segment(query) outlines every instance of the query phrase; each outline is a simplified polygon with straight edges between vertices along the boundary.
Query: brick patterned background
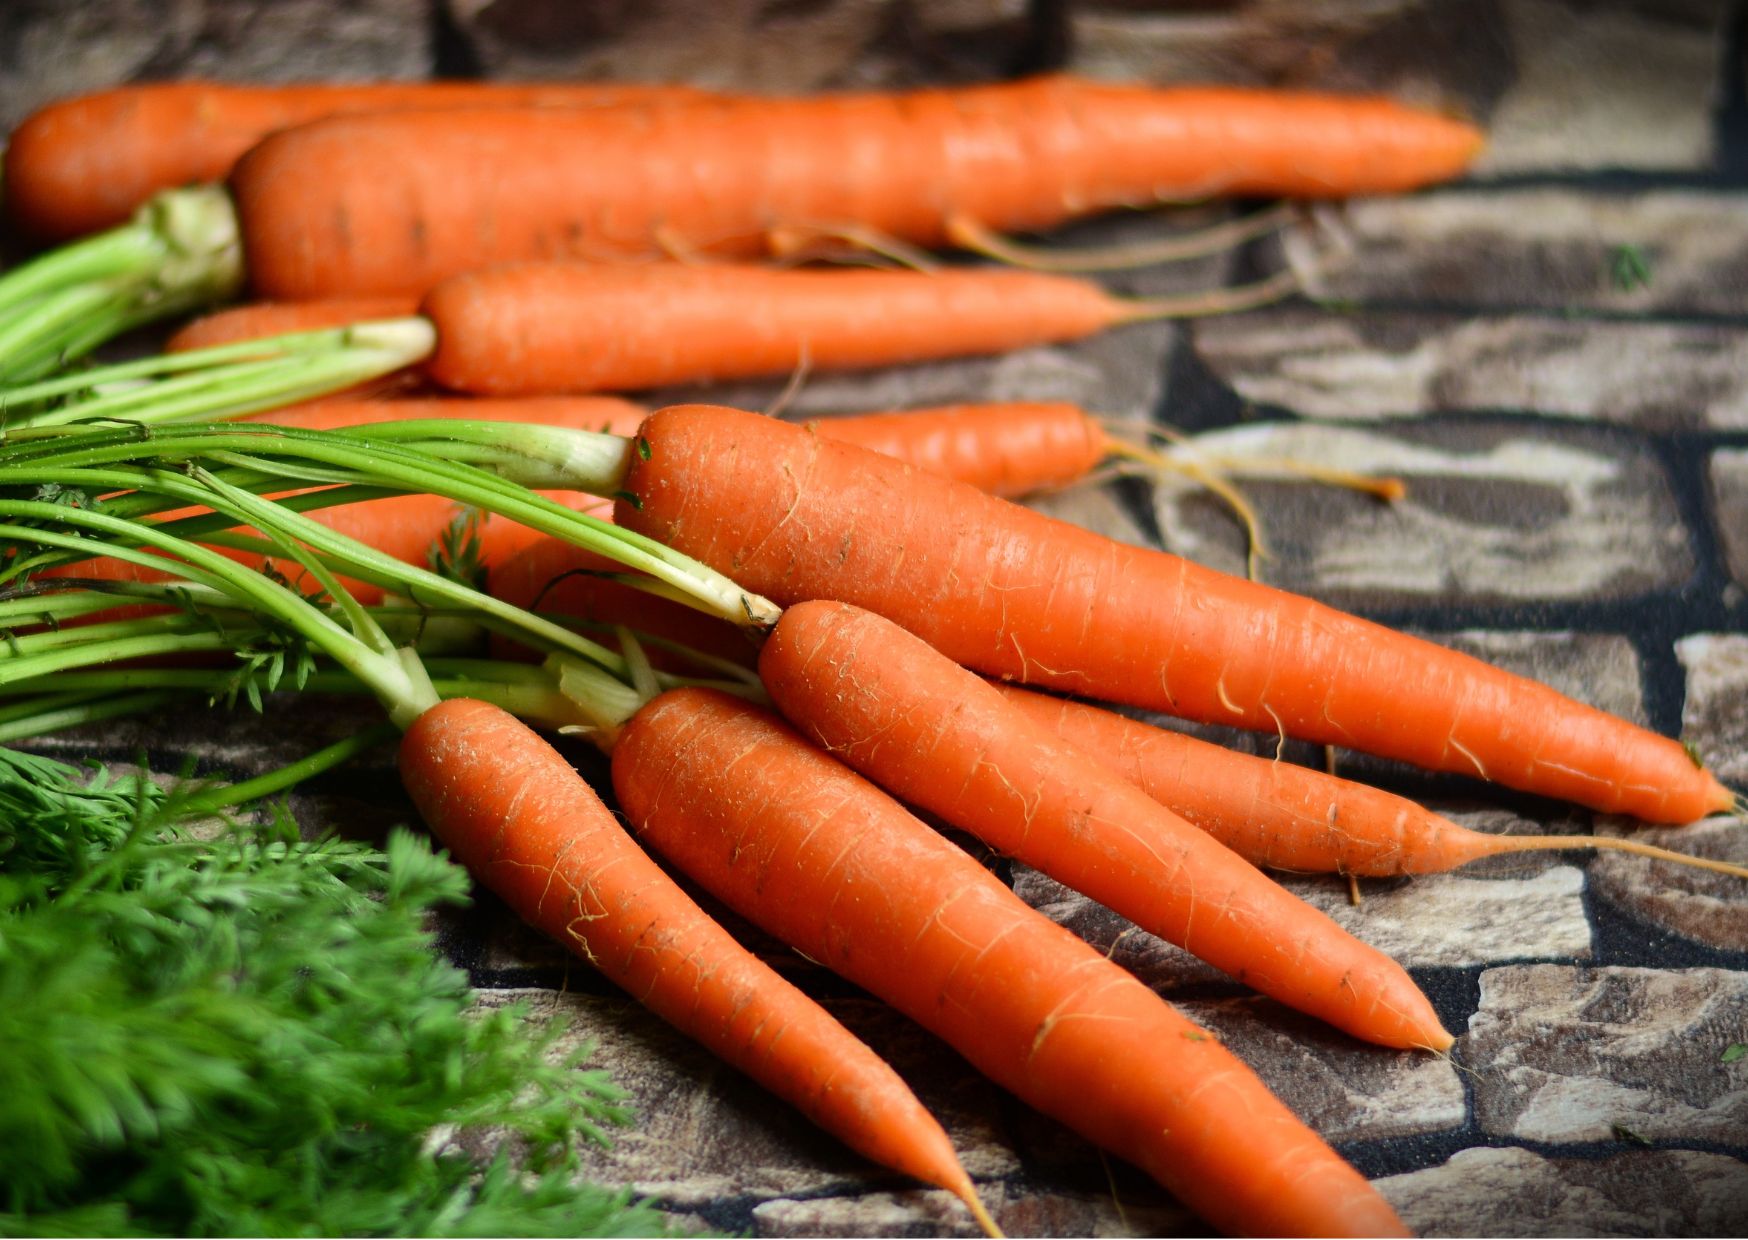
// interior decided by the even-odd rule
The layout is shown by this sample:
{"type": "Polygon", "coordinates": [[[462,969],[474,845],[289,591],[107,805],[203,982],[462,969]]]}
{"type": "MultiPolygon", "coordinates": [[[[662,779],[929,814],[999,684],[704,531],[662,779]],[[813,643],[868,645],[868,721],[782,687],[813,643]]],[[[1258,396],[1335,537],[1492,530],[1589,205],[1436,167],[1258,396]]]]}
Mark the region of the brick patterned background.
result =
{"type": "MultiPolygon", "coordinates": [[[[1317,247],[1304,230],[1213,260],[1112,278],[1131,292],[1183,291],[1296,264],[1310,296],[1230,319],[1131,327],[1076,346],[808,382],[796,414],[1003,397],[1067,398],[1108,414],[1169,422],[1226,457],[1293,457],[1402,476],[1410,495],[1394,506],[1297,480],[1246,483],[1273,546],[1264,578],[1471,651],[1688,741],[1736,788],[1748,786],[1748,112],[1742,4],[1616,0],[1212,0],[1199,4],[993,0],[719,0],[715,3],[531,0],[13,0],[0,8],[0,124],[59,94],[150,76],[630,77],[771,90],[988,78],[1059,66],[1117,79],[1212,80],[1376,90],[1465,111],[1489,127],[1490,151],[1465,184],[1317,212],[1317,247]],[[1623,279],[1623,246],[1643,256],[1649,280],[1623,279]]],[[[1431,1235],[1727,1235],[1748,1232],[1748,1062],[1724,1054],[1748,1038],[1748,890],[1739,882],[1630,859],[1561,851],[1479,864],[1455,875],[1367,884],[1357,908],[1337,880],[1290,878],[1289,886],[1410,966],[1460,1037],[1451,1061],[1378,1051],[1313,1027],[1022,866],[998,865],[1026,899],[1098,944],[1207,1023],[1382,1187],[1414,1228],[1431,1235]]],[[[772,1235],[970,1234],[955,1204],[863,1165],[674,1036],[486,900],[444,923],[444,941],[493,1003],[521,994],[567,1010],[637,1101],[640,1120],[594,1163],[600,1177],[634,1182],[694,1224],[772,1235]]],[[[946,1123],[1004,1226],[1014,1234],[1174,1234],[1198,1228],[1144,1178],[981,1082],[945,1047],[756,934],[770,958],[889,1055],[946,1123]]],[[[256,719],[155,721],[52,741],[57,748],[125,756],[143,747],[160,768],[190,752],[232,774],[288,759],[364,717],[351,703],[303,700],[256,719]]],[[[1170,477],[1130,479],[1038,500],[1050,512],[1230,569],[1243,568],[1238,527],[1202,490],[1170,477]]],[[[1514,832],[1632,831],[1609,818],[1343,754],[1343,771],[1416,796],[1467,825],[1514,832]]],[[[409,817],[385,756],[319,783],[297,802],[305,822],[369,834],[409,817]]],[[[1742,820],[1717,819],[1647,839],[1748,863],[1742,820]]],[[[1137,216],[1074,228],[1077,241],[1158,235],[1159,221],[1137,216]]],[[[761,408],[781,385],[747,385],[685,394],[761,408]]]]}

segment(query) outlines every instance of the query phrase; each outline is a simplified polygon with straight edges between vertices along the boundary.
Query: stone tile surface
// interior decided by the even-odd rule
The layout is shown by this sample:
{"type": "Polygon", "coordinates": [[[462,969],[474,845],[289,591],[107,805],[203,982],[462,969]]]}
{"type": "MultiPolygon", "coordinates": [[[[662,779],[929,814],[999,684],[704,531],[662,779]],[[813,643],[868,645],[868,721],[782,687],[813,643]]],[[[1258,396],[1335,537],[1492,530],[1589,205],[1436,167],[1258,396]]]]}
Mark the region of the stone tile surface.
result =
{"type": "Polygon", "coordinates": [[[652,81],[680,80],[719,89],[778,93],[824,88],[989,77],[1007,72],[1028,53],[1034,36],[1033,19],[1023,0],[952,0],[945,4],[911,5],[888,0],[826,0],[820,3],[781,5],[735,0],[703,6],[672,0],[638,4],[615,2],[574,7],[533,0],[435,0],[445,6],[473,54],[494,77],[572,76],[652,81]]]}
{"type": "Polygon", "coordinates": [[[1494,190],[1435,190],[1402,197],[1365,199],[1319,212],[1327,230],[1342,239],[1339,247],[1293,235],[1291,251],[1310,295],[1319,300],[1417,309],[1444,308],[1496,312],[1531,309],[1580,315],[1603,311],[1628,314],[1729,315],[1742,313],[1741,289],[1748,278],[1748,237],[1737,225],[1741,202],[1729,193],[1679,188],[1607,191],[1544,185],[1494,190]],[[1641,260],[1646,278],[1636,280],[1620,263],[1627,248],[1641,260]]]}
{"type": "Polygon", "coordinates": [[[1717,777],[1740,791],[1748,784],[1748,633],[1699,633],[1677,641],[1675,650],[1686,673],[1686,695],[1682,728],[1683,736],[1717,777]]]}
{"type": "Polygon", "coordinates": [[[1501,412],[1576,418],[1659,430],[1748,429],[1748,329],[1714,323],[1582,320],[1543,314],[1480,315],[1408,311],[1344,311],[1297,305],[1193,324],[1191,339],[1197,357],[1245,401],[1317,419],[1369,421],[1450,413],[1501,412]]]}
{"type": "MultiPolygon", "coordinates": [[[[1590,933],[1582,902],[1583,872],[1569,866],[1554,866],[1532,874],[1481,879],[1460,875],[1429,875],[1412,879],[1363,881],[1361,905],[1352,906],[1346,882],[1326,876],[1278,876],[1283,885],[1355,935],[1410,968],[1430,966],[1463,967],[1514,959],[1584,958],[1589,954],[1590,933]]],[[[1015,891],[1034,907],[1072,929],[1162,992],[1229,978],[1183,950],[1137,928],[1126,919],[1034,870],[1015,866],[1015,891]]]]}
{"type": "MultiPolygon", "coordinates": [[[[1273,549],[1262,570],[1267,582],[1342,606],[1616,598],[1679,585],[1695,568],[1690,542],[1662,469],[1633,441],[1573,429],[1562,433],[1507,424],[1442,422],[1436,426],[1355,428],[1272,421],[1198,435],[1194,447],[1200,459],[1229,464],[1256,509],[1264,540],[1273,549]],[[1392,503],[1309,480],[1250,481],[1247,460],[1266,478],[1281,459],[1402,480],[1407,497],[1392,503]]],[[[1191,480],[1167,477],[1155,483],[1155,512],[1168,549],[1235,574],[1245,572],[1242,531],[1231,514],[1191,480]]]]}
{"type": "Polygon", "coordinates": [[[1722,544],[1730,577],[1737,589],[1748,589],[1748,451],[1720,450],[1710,460],[1708,474],[1713,523],[1722,544]]]}
{"type": "Polygon", "coordinates": [[[1467,1115],[1464,1089],[1457,1067],[1448,1060],[1418,1052],[1381,1052],[1264,998],[1180,1001],[1180,1010],[1212,1032],[1259,1073],[1265,1083],[1298,1114],[1312,1120],[1326,1140],[1336,1144],[1384,1140],[1460,1128],[1467,1115]]]}
{"type": "Polygon", "coordinates": [[[1476,1114],[1482,1131],[1492,1136],[1544,1143],[1696,1141],[1742,1146],[1748,1139],[1748,1071],[1729,1060],[1729,1047],[1748,1042],[1748,972],[1717,969],[1580,968],[1548,964],[1491,968],[1481,975],[1480,1005],[1459,1045],[1462,1062],[1472,1071],[1476,1114]]]}
{"type": "MultiPolygon", "coordinates": [[[[1702,870],[1667,861],[1648,859],[1623,852],[1600,852],[1587,868],[1593,894],[1637,920],[1721,951],[1748,952],[1748,884],[1742,876],[1702,870]]],[[[1605,824],[1599,832],[1687,855],[1748,868],[1748,820],[1738,815],[1716,817],[1682,827],[1655,829],[1627,822],[1605,824]]]]}
{"type": "Polygon", "coordinates": [[[17,0],[0,7],[0,129],[8,129],[35,108],[66,95],[111,87],[128,80],[188,76],[268,81],[315,79],[420,78],[431,75],[434,59],[426,0],[277,0],[269,5],[245,0],[17,0]]]}
{"type": "Polygon", "coordinates": [[[1377,1186],[1418,1233],[1426,1237],[1495,1236],[1729,1236],[1737,1234],[1748,1215],[1748,1163],[1724,1154],[1682,1149],[1629,1151],[1598,1158],[1545,1156],[1529,1149],[1476,1147],[1461,1151],[1437,1167],[1386,1177],[1377,1186]]]}
{"type": "Polygon", "coordinates": [[[1325,0],[1301,5],[1251,0],[1217,5],[1153,6],[1111,2],[1070,6],[1074,69],[1107,78],[1382,91],[1408,102],[1448,107],[1484,121],[1490,141],[1473,174],[1478,178],[1547,170],[1614,169],[1700,170],[1712,166],[1711,112],[1719,91],[1724,41],[1723,10],[1702,0],[1648,6],[1622,1],[1582,4],[1567,0],[1499,0],[1495,3],[1438,3],[1434,0],[1325,0]]]}

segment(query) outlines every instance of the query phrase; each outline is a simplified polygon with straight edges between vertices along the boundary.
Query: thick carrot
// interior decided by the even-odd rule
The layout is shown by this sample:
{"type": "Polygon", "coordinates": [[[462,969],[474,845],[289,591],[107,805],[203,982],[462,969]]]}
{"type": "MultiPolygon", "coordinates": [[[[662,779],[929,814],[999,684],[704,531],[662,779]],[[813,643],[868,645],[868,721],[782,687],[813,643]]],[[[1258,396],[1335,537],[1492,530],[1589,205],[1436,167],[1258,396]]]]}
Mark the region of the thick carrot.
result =
{"type": "Polygon", "coordinates": [[[406,316],[417,312],[417,298],[408,296],[338,298],[297,302],[254,302],[231,307],[198,317],[174,332],[165,343],[165,351],[173,353],[276,336],[280,334],[344,326],[355,322],[406,316]]]}
{"type": "Polygon", "coordinates": [[[453,855],[527,921],[584,958],[641,1003],[870,1159],[957,1194],[981,1215],[983,1210],[947,1136],[894,1071],[825,1011],[736,942],[647,857],[565,759],[513,716],[482,702],[458,697],[428,709],[407,729],[398,757],[403,783],[428,826],[453,855]]]}
{"type": "Polygon", "coordinates": [[[1238,752],[1102,708],[993,681],[995,688],[1039,727],[1079,748],[1256,865],[1290,871],[1384,877],[1445,872],[1482,858],[1519,852],[1582,849],[1624,851],[1661,860],[1748,877],[1748,868],[1660,849],[1629,838],[1579,835],[1502,835],[1468,829],[1404,797],[1311,768],[1238,752]]]}
{"type": "Polygon", "coordinates": [[[1264,993],[1369,1041],[1399,1048],[1447,1049],[1453,1041],[1424,995],[1401,967],[1289,893],[1245,860],[1085,753],[1036,724],[982,680],[887,619],[846,603],[804,602],[787,608],[759,655],[759,672],[774,703],[791,722],[833,755],[882,787],[1051,876],[1264,993]]]}
{"type": "Polygon", "coordinates": [[[694,405],[657,412],[644,424],[615,520],[707,562],[782,605],[816,597],[852,602],[893,619],[954,659],[987,674],[1204,720],[1340,745],[1655,821],[1683,823],[1731,806],[1733,796],[1677,743],[1475,659],[1276,589],[1219,573],[1166,553],[1123,544],[886,458],[758,415],[694,405]]]}
{"type": "Polygon", "coordinates": [[[1400,1235],[1403,1227],[1384,1200],[1213,1038],[1075,935],[1032,910],[972,859],[875,788],[770,716],[734,698],[704,690],[675,690],[642,708],[623,733],[611,758],[615,791],[642,838],[737,911],[931,1029],[999,1084],[1106,1148],[1131,1159],[1221,1231],[1252,1235],[1400,1235]]]}
{"type": "Polygon", "coordinates": [[[158,191],[192,183],[221,180],[244,152],[269,133],[326,116],[400,109],[439,110],[484,104],[595,107],[670,97],[703,97],[703,92],[680,87],[601,83],[422,82],[242,84],[184,81],[135,84],[61,100],[38,110],[13,130],[3,155],[7,213],[13,225],[42,240],[62,240],[117,224],[158,191]]]}
{"type": "Polygon", "coordinates": [[[656,257],[695,252],[745,258],[769,252],[771,234],[792,227],[854,228],[921,245],[942,245],[966,220],[999,231],[1044,229],[1090,213],[1223,193],[1323,197],[1403,190],[1459,174],[1481,144],[1472,126],[1385,100],[1231,89],[1171,89],[1102,83],[1057,76],[1003,84],[788,100],[728,98],[593,111],[479,109],[462,112],[338,117],[274,134],[241,158],[232,176],[251,278],[261,295],[296,298],[427,289],[445,276],[498,263],[553,258],[656,257]]]}
{"type": "Polygon", "coordinates": [[[1078,339],[1118,325],[1171,315],[1215,312],[1279,298],[1290,290],[1285,280],[1185,301],[1129,301],[1083,279],[1006,269],[962,268],[929,271],[853,269],[779,270],[746,265],[624,264],[525,263],[466,273],[435,285],[421,306],[440,338],[427,370],[437,384],[480,395],[636,390],[671,384],[790,373],[800,367],[855,368],[1006,351],[1029,345],[1078,339]]]}

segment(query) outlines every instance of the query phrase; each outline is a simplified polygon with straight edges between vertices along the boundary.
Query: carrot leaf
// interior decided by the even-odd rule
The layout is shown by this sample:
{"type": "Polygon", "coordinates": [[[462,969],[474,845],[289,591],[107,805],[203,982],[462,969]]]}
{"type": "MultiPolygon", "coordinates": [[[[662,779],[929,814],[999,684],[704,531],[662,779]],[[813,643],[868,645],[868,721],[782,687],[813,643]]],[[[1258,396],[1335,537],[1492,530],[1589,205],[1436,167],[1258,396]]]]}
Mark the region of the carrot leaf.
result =
{"type": "Polygon", "coordinates": [[[479,1008],[465,976],[435,952],[431,912],[466,900],[467,876],[417,836],[397,830],[383,847],[332,839],[302,841],[286,815],[194,833],[212,788],[88,770],[0,748],[0,1043],[0,1161],[7,1169],[0,1233],[189,1235],[662,1235],[663,1217],[621,1191],[577,1181],[578,1150],[627,1118],[623,1094],[576,1053],[559,1052],[564,1029],[515,1006],[479,1008]],[[451,1126],[464,1134],[502,1128],[518,1140],[519,1156],[469,1154],[470,1140],[434,1142],[431,1132],[451,1126]]]}

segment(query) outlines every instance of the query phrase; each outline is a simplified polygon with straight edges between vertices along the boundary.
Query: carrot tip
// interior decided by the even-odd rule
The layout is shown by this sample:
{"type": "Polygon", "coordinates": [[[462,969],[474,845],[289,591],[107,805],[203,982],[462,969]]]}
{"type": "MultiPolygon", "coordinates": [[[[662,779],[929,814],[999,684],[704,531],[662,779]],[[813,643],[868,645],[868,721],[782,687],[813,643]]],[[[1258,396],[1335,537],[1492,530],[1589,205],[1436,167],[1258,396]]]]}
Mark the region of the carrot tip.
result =
{"type": "Polygon", "coordinates": [[[954,1190],[967,1207],[985,1235],[993,1240],[1001,1240],[1005,1234],[984,1205],[973,1184],[967,1179],[963,1186],[954,1190]]]}

